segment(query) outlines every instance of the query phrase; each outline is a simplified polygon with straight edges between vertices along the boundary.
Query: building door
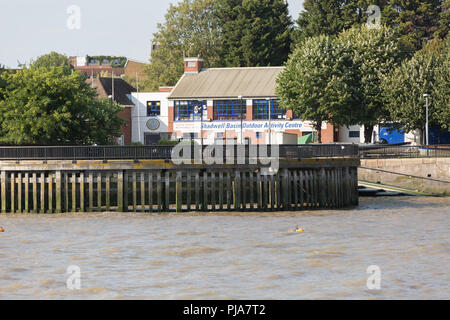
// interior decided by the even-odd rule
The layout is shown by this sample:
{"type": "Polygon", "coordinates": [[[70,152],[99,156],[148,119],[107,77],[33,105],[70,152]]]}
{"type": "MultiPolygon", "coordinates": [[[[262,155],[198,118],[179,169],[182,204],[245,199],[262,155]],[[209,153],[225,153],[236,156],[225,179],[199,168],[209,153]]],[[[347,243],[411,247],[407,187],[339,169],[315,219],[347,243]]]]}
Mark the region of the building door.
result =
{"type": "Polygon", "coordinates": [[[158,134],[153,134],[145,133],[144,140],[145,145],[157,145],[161,139],[160,135],[158,134]]]}

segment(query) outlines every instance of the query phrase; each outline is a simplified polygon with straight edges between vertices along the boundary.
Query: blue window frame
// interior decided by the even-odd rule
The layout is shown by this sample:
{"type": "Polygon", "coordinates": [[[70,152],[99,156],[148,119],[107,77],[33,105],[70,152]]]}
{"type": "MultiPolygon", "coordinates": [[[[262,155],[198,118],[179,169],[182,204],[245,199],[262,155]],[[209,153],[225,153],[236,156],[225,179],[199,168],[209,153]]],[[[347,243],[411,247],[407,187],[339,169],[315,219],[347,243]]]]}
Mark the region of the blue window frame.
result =
{"type": "Polygon", "coordinates": [[[160,116],[160,112],[161,102],[159,101],[147,101],[147,116],[160,116]]]}
{"type": "Polygon", "coordinates": [[[360,131],[349,131],[349,138],[359,138],[360,136],[360,131]]]}
{"type": "Polygon", "coordinates": [[[202,108],[206,105],[206,101],[188,100],[177,100],[174,104],[175,121],[188,121],[201,120],[202,108]]]}
{"type": "Polygon", "coordinates": [[[271,119],[275,120],[278,119],[285,119],[286,117],[285,110],[279,106],[279,100],[273,99],[269,101],[264,99],[257,99],[253,101],[253,120],[265,120],[269,119],[269,104],[271,109],[270,108],[271,119]]]}
{"type": "Polygon", "coordinates": [[[215,100],[214,103],[213,110],[214,120],[236,120],[240,119],[242,111],[242,118],[245,119],[246,115],[246,105],[245,100],[215,100]]]}

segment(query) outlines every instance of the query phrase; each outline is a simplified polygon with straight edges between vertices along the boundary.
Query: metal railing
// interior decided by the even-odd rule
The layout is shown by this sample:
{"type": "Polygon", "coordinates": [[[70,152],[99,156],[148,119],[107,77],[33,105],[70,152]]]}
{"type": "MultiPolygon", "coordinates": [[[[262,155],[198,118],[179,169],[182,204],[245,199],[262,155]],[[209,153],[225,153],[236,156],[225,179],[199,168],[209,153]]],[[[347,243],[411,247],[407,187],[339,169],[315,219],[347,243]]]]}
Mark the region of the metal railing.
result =
{"type": "Polygon", "coordinates": [[[414,146],[410,145],[395,146],[383,145],[372,145],[368,146],[360,146],[360,158],[409,158],[432,157],[450,157],[450,145],[436,145],[424,146],[418,145],[414,146]]]}
{"type": "MultiPolygon", "coordinates": [[[[0,160],[81,160],[133,160],[156,159],[168,160],[171,159],[174,146],[164,146],[156,145],[154,146],[42,146],[0,147],[0,160]]],[[[226,157],[231,155],[236,158],[243,157],[247,158],[253,154],[251,148],[257,147],[258,155],[262,154],[268,157],[277,156],[281,158],[290,158],[294,159],[324,157],[339,157],[350,156],[357,157],[359,149],[357,145],[343,144],[312,144],[310,145],[273,145],[274,148],[278,148],[278,152],[272,153],[272,146],[268,145],[228,145],[214,146],[217,148],[223,148],[222,154],[226,157]],[[262,147],[267,148],[262,151],[262,147]]],[[[191,151],[188,157],[193,158],[195,154],[202,147],[198,146],[190,145],[191,151]]],[[[211,149],[211,146],[204,145],[203,148],[203,156],[214,156],[214,152],[204,151],[207,148],[211,149]]]]}

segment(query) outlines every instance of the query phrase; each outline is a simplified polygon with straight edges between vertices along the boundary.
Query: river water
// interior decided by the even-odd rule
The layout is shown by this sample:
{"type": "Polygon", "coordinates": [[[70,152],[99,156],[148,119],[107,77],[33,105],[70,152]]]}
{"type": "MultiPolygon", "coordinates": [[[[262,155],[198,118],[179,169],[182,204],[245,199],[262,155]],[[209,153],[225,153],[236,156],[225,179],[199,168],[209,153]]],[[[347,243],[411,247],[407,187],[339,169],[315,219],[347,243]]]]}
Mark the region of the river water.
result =
{"type": "Polygon", "coordinates": [[[179,214],[157,215],[127,213],[43,215],[0,215],[0,224],[6,231],[0,234],[0,299],[360,299],[450,299],[450,198],[412,197],[385,197],[381,198],[361,198],[359,207],[349,210],[339,210],[269,213],[239,213],[179,214]],[[67,285],[67,268],[72,265],[80,267],[81,290],[68,290],[67,285]],[[377,265],[380,271],[380,290],[369,290],[367,286],[367,267],[377,265]],[[288,232],[297,225],[305,230],[301,233],[288,232]]]}

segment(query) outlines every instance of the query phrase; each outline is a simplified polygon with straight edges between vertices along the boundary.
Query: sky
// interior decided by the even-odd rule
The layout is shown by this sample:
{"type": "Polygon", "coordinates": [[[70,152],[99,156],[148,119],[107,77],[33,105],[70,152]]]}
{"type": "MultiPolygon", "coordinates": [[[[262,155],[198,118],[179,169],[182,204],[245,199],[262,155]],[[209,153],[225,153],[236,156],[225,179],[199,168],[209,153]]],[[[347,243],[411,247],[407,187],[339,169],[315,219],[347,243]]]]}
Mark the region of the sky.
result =
{"type": "MultiPolygon", "coordinates": [[[[0,0],[0,64],[13,68],[17,67],[18,62],[27,63],[41,55],[54,51],[70,56],[105,55],[125,56],[138,61],[148,62],[150,54],[150,45],[153,33],[157,31],[157,22],[164,22],[164,16],[171,3],[176,4],[179,0],[129,0],[125,1],[97,0],[0,0]],[[80,11],[78,16],[77,7],[80,11]]],[[[302,8],[303,0],[288,0],[290,14],[295,20],[302,8]]]]}

